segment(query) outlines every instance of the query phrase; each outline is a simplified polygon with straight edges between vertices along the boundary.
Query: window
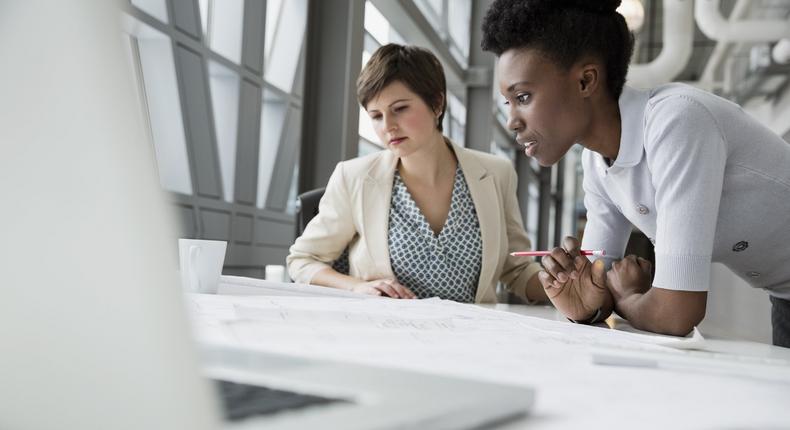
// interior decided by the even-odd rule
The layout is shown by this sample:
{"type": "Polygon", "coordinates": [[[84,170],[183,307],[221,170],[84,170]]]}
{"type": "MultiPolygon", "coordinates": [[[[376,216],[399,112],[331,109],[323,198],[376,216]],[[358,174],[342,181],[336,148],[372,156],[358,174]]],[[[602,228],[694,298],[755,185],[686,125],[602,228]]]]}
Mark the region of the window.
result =
{"type": "Polygon", "coordinates": [[[124,16],[124,25],[128,40],[129,55],[132,59],[141,102],[146,114],[150,136],[154,146],[161,186],[166,190],[184,194],[192,194],[193,190],[189,165],[186,140],[183,124],[181,107],[171,40],[167,35],[129,16],[124,16]]]}
{"type": "Polygon", "coordinates": [[[236,169],[236,157],[239,111],[240,79],[238,74],[216,62],[210,61],[208,69],[209,75],[209,84],[211,93],[220,167],[222,179],[224,200],[232,203],[234,199],[235,173],[236,169]]]}
{"type": "Polygon", "coordinates": [[[433,26],[437,29],[441,29],[443,25],[442,21],[443,9],[442,0],[415,0],[415,3],[420,11],[433,26]]]}
{"type": "Polygon", "coordinates": [[[539,219],[539,209],[540,203],[539,194],[539,189],[537,181],[530,181],[528,188],[527,217],[526,222],[526,232],[534,248],[537,246],[539,219]]]}
{"type": "Polygon", "coordinates": [[[515,159],[516,154],[515,150],[511,148],[507,149],[504,148],[494,140],[492,140],[490,148],[490,153],[501,157],[513,162],[515,159]]]}
{"type": "Polygon", "coordinates": [[[452,93],[448,91],[448,102],[447,111],[445,115],[444,128],[444,133],[449,137],[457,144],[461,146],[465,146],[466,107],[461,101],[461,100],[452,93]]]}
{"type": "Polygon", "coordinates": [[[365,13],[364,26],[367,34],[373,38],[378,45],[374,48],[368,51],[368,44],[365,45],[366,50],[370,55],[380,46],[391,43],[405,44],[404,39],[390,24],[384,15],[368,0],[365,5],[365,13]]]}
{"type": "Polygon", "coordinates": [[[437,33],[448,46],[453,57],[463,66],[468,65],[471,21],[472,0],[451,0],[447,1],[437,0],[415,0],[415,3],[422,14],[435,29],[437,33]]]}
{"type": "Polygon", "coordinates": [[[201,21],[205,44],[212,50],[239,65],[241,61],[243,20],[244,6],[244,0],[199,0],[199,6],[201,14],[201,21]]]}
{"type": "Polygon", "coordinates": [[[378,136],[376,134],[372,124],[372,121],[368,114],[366,110],[360,106],[359,112],[359,133],[360,137],[372,144],[377,145],[381,147],[378,136]]]}
{"type": "Polygon", "coordinates": [[[261,126],[258,169],[257,207],[265,208],[279,148],[286,120],[287,102],[271,90],[264,89],[263,93],[261,126]]]}
{"type": "Polygon", "coordinates": [[[168,15],[166,4],[166,0],[131,0],[131,3],[136,7],[148,14],[154,17],[163,22],[169,22],[168,15]]]}
{"type": "Polygon", "coordinates": [[[471,11],[472,5],[471,0],[452,0],[447,2],[448,34],[447,40],[449,43],[451,54],[462,64],[468,64],[470,44],[471,11]]]}
{"type": "Polygon", "coordinates": [[[307,17],[307,0],[267,1],[266,36],[264,58],[265,79],[282,90],[288,92],[292,92],[298,64],[301,57],[307,17]]]}

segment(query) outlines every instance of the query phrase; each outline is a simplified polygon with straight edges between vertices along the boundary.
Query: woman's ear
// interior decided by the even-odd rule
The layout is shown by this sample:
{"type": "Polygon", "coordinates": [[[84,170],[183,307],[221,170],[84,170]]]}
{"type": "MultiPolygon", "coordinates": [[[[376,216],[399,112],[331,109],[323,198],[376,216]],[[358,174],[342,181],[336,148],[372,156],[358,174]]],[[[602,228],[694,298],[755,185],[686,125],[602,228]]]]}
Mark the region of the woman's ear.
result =
{"type": "Polygon", "coordinates": [[[436,117],[438,118],[445,109],[445,96],[443,95],[439,95],[433,108],[433,111],[436,117]]]}
{"type": "Polygon", "coordinates": [[[601,77],[599,65],[593,63],[586,64],[581,67],[579,73],[579,90],[584,97],[589,97],[595,92],[600,84],[600,79],[601,77]]]}

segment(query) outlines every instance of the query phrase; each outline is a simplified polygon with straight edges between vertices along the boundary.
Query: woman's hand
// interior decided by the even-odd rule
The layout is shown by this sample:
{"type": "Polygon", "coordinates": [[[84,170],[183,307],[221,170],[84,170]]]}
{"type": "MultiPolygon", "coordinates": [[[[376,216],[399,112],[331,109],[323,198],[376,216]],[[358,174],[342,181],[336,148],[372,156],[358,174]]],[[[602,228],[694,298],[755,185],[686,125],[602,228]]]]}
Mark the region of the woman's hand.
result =
{"type": "Polygon", "coordinates": [[[651,288],[652,266],[648,260],[634,255],[630,255],[619,261],[614,262],[611,269],[606,273],[607,283],[615,301],[615,305],[624,299],[635,294],[644,294],[651,288]]]}
{"type": "Polygon", "coordinates": [[[351,286],[349,290],[359,293],[380,296],[384,296],[393,298],[408,299],[416,299],[417,297],[411,290],[392,279],[379,279],[370,281],[358,283],[351,286]]]}
{"type": "Polygon", "coordinates": [[[563,241],[563,247],[554,248],[549,256],[544,257],[541,263],[545,270],[538,273],[539,279],[547,295],[557,309],[570,319],[580,321],[589,319],[600,309],[607,317],[611,309],[611,294],[606,287],[606,274],[604,262],[599,260],[592,264],[586,257],[580,255],[580,245],[577,239],[572,237],[566,237],[563,241]]]}

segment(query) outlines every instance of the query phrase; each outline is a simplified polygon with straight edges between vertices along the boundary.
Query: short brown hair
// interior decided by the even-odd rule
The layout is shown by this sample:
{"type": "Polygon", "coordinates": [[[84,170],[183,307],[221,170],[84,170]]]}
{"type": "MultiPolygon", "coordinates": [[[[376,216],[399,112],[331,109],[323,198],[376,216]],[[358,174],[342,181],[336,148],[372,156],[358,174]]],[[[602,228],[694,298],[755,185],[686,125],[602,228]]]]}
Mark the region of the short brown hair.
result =
{"type": "Polygon", "coordinates": [[[437,129],[441,131],[447,104],[446,89],[446,80],[442,65],[434,54],[427,50],[416,46],[405,46],[397,44],[387,44],[377,49],[361,72],[357,82],[357,98],[363,108],[388,85],[395,81],[400,81],[421,98],[432,110],[441,112],[438,118],[437,129]]]}

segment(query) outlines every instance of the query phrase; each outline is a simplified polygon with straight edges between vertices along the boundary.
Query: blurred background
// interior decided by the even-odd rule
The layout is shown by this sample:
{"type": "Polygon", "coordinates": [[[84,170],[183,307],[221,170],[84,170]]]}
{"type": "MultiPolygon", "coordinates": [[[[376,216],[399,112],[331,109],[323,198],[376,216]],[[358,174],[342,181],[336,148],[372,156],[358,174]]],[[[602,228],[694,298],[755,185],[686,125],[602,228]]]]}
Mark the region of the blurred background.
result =
{"type": "MultiPolygon", "coordinates": [[[[585,224],[579,146],[553,168],[542,168],[517,150],[512,133],[506,129],[506,111],[494,83],[495,57],[479,50],[481,20],[492,1],[488,0],[130,0],[123,13],[124,43],[136,79],[141,116],[156,154],[160,180],[181,220],[181,237],[228,241],[225,274],[264,278],[265,265],[282,264],[296,235],[297,195],[324,186],[337,162],[382,149],[363,110],[356,103],[355,82],[362,66],[378,47],[389,42],[418,45],[431,49],[443,62],[448,80],[448,111],[444,120],[445,134],[463,146],[495,154],[511,161],[519,174],[518,196],[526,229],[536,249],[551,249],[566,235],[581,236],[585,224]]],[[[672,81],[686,82],[736,102],[773,131],[790,141],[790,0],[624,0],[620,9],[637,39],[628,85],[644,88],[672,81]]],[[[770,312],[768,295],[747,286],[740,278],[722,266],[714,264],[707,318],[701,328],[704,334],[770,342],[770,312]]],[[[652,259],[651,240],[635,230],[628,251],[652,259]]]]}

